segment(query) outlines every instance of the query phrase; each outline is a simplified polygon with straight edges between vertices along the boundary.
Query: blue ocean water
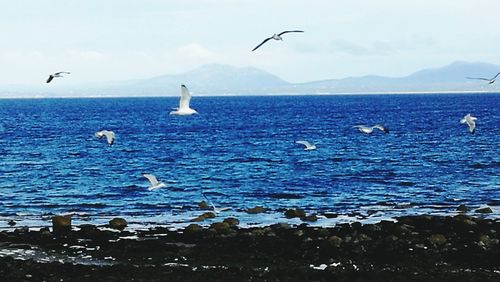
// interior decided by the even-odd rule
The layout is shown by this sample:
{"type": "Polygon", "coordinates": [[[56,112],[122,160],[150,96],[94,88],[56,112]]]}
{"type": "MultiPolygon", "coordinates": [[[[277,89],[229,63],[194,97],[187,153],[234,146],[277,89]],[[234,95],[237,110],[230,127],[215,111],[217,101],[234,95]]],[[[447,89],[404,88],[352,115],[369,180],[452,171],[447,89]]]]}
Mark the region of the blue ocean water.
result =
{"type": "MultiPolygon", "coordinates": [[[[500,216],[500,94],[418,95],[221,97],[194,97],[190,105],[201,114],[187,117],[169,115],[169,111],[178,104],[178,98],[48,99],[18,100],[0,100],[0,228],[12,219],[31,225],[43,225],[52,214],[74,213],[77,221],[104,222],[115,216],[122,216],[136,225],[159,224],[182,224],[201,213],[197,203],[203,200],[201,191],[205,192],[216,206],[233,208],[222,216],[236,216],[248,224],[255,224],[284,221],[283,210],[298,206],[310,213],[336,213],[341,215],[337,220],[347,217],[365,219],[415,213],[437,213],[452,214],[460,203],[476,207],[488,204],[494,209],[493,217],[500,216]],[[359,124],[371,125],[381,123],[390,129],[390,133],[361,134],[351,126],[359,124]],[[141,174],[148,172],[167,183],[168,188],[148,192],[148,182],[141,174]],[[93,136],[100,129],[113,130],[116,135],[115,145],[110,146],[93,136]],[[477,117],[477,131],[473,136],[459,120],[468,112],[477,117]],[[243,210],[260,204],[270,210],[266,214],[248,215],[243,210]],[[307,140],[317,145],[317,151],[304,151],[296,140],[307,140]]],[[[328,224],[325,219],[318,224],[328,224]]]]}

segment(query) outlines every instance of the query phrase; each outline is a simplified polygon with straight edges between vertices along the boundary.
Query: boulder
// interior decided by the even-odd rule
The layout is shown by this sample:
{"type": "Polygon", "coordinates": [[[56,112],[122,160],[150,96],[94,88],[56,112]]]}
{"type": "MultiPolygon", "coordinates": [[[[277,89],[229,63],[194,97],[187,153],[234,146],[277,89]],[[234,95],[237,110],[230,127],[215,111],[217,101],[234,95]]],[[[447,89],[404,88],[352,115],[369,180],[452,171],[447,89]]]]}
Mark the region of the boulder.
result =
{"type": "Polygon", "coordinates": [[[457,209],[458,212],[464,212],[462,213],[468,212],[468,208],[463,204],[462,204],[458,206],[457,209]]]}
{"type": "Polygon", "coordinates": [[[475,210],[476,213],[492,213],[492,211],[490,207],[483,207],[485,208],[480,208],[475,210]]]}
{"type": "Polygon", "coordinates": [[[331,244],[331,246],[336,248],[340,247],[343,241],[342,238],[341,238],[337,236],[332,236],[327,239],[327,240],[330,246],[331,244]]]}
{"type": "Polygon", "coordinates": [[[435,245],[441,245],[445,244],[447,240],[444,235],[440,234],[434,234],[429,237],[429,241],[435,245]]]}
{"type": "Polygon", "coordinates": [[[184,228],[184,233],[196,233],[201,231],[202,229],[202,227],[200,225],[196,224],[190,224],[184,228]]]}
{"type": "Polygon", "coordinates": [[[120,231],[124,229],[127,225],[127,221],[125,219],[121,218],[113,218],[113,219],[109,221],[109,227],[113,229],[120,230],[120,231]]]}
{"type": "Polygon", "coordinates": [[[71,221],[72,219],[70,215],[63,216],[59,215],[52,217],[52,222],[53,232],[58,233],[65,232],[69,232],[71,229],[71,221]]]}
{"type": "Polygon", "coordinates": [[[223,222],[228,224],[231,227],[239,225],[240,221],[237,218],[231,217],[224,219],[223,222]]]}
{"type": "Polygon", "coordinates": [[[299,209],[288,209],[285,213],[285,217],[290,218],[304,218],[306,215],[304,211],[305,210],[299,209]]]}
{"type": "Polygon", "coordinates": [[[302,221],[312,222],[316,222],[318,219],[316,215],[314,214],[310,214],[312,215],[308,215],[301,218],[302,221]]]}
{"type": "Polygon", "coordinates": [[[257,214],[265,212],[267,209],[261,206],[255,206],[255,207],[247,209],[246,213],[247,212],[249,214],[257,214]]]}
{"type": "Polygon", "coordinates": [[[226,222],[216,222],[212,224],[211,223],[210,229],[212,229],[216,230],[218,234],[227,234],[231,232],[232,231],[230,225],[226,222]]]}

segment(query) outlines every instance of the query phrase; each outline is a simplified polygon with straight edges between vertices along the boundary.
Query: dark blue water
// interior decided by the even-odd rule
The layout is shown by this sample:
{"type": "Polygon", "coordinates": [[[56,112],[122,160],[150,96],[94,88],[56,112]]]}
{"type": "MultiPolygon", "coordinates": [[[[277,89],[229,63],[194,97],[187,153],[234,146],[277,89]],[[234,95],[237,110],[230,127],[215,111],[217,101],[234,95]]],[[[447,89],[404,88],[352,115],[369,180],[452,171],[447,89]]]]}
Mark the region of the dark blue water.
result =
{"type": "Polygon", "coordinates": [[[283,209],[299,206],[311,213],[331,212],[368,217],[372,214],[384,216],[415,213],[451,213],[462,203],[476,207],[488,204],[495,210],[492,216],[500,216],[500,95],[394,95],[346,96],[246,97],[194,97],[191,106],[201,114],[187,117],[169,116],[169,111],[178,103],[176,98],[66,99],[0,100],[0,227],[12,218],[30,224],[46,221],[51,214],[76,213],[80,219],[98,222],[120,215],[137,224],[164,224],[185,222],[200,213],[197,203],[202,200],[201,190],[205,191],[217,206],[229,206],[234,208],[222,216],[236,216],[248,223],[262,223],[282,220],[283,209]],[[377,123],[383,124],[390,129],[390,133],[361,134],[351,126],[358,124],[372,125],[377,123]],[[148,183],[141,173],[153,173],[170,188],[147,191],[148,183]],[[477,131],[473,136],[459,120],[468,112],[477,117],[477,131]],[[115,144],[111,146],[93,136],[100,129],[113,130],[116,134],[115,144]],[[246,215],[243,210],[256,205],[261,205],[271,210],[263,215],[246,215]],[[317,151],[305,151],[295,140],[309,140],[317,145],[317,151]]]}

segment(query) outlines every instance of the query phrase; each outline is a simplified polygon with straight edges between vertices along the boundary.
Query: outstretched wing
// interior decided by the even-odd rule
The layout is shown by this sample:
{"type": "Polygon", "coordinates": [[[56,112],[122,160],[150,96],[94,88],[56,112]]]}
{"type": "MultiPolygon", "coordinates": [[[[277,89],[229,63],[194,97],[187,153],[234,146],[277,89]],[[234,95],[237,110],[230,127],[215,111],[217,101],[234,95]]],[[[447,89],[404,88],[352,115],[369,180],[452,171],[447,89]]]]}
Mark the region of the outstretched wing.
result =
{"type": "Polygon", "coordinates": [[[307,149],[307,147],[311,147],[313,145],[308,142],[309,141],[299,140],[301,141],[296,141],[297,144],[301,144],[305,146],[307,149]]]}
{"type": "Polygon", "coordinates": [[[477,77],[465,77],[468,79],[482,80],[486,81],[490,81],[490,79],[477,77]]]}
{"type": "Polygon", "coordinates": [[[253,49],[252,48],[252,52],[254,51],[264,44],[271,39],[272,39],[272,37],[268,37],[270,38],[267,38],[258,45],[253,49]]]}
{"type": "Polygon", "coordinates": [[[297,30],[290,30],[288,31],[284,31],[278,34],[278,36],[280,36],[287,33],[299,32],[303,32],[305,31],[297,30]]]}
{"type": "Polygon", "coordinates": [[[54,76],[52,75],[50,75],[46,81],[46,83],[49,83],[53,80],[54,76]]]}
{"type": "Polygon", "coordinates": [[[148,179],[148,180],[151,184],[151,186],[155,186],[159,184],[159,183],[157,179],[154,175],[150,174],[143,174],[144,177],[148,179]]]}
{"type": "Polygon", "coordinates": [[[70,72],[60,71],[62,72],[56,72],[55,75],[68,74],[70,74],[70,72]]]}
{"type": "Polygon", "coordinates": [[[188,109],[191,98],[191,96],[188,89],[185,85],[181,85],[181,95],[179,105],[179,110],[184,109],[188,109]]]}
{"type": "Polygon", "coordinates": [[[495,80],[500,74],[500,72],[496,74],[491,80],[495,80]]]}
{"type": "Polygon", "coordinates": [[[114,141],[114,133],[111,131],[106,131],[102,133],[106,136],[106,137],[108,144],[112,145],[114,141]]]}

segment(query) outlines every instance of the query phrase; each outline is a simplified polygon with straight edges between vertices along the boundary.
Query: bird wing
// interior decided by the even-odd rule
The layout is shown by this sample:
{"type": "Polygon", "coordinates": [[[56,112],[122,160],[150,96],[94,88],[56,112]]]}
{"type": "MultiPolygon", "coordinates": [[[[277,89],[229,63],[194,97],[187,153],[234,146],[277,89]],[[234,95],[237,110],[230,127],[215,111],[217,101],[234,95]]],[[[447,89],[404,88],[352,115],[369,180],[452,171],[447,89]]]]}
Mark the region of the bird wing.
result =
{"type": "Polygon", "coordinates": [[[54,76],[52,75],[50,75],[46,81],[46,83],[49,83],[53,80],[54,76]]]}
{"type": "Polygon", "coordinates": [[[272,37],[268,37],[270,38],[267,38],[258,45],[253,49],[251,50],[254,51],[264,44],[271,39],[272,39],[272,37]]]}
{"type": "Polygon", "coordinates": [[[159,184],[159,183],[157,179],[154,175],[150,174],[143,174],[144,177],[148,179],[148,180],[151,184],[151,186],[155,186],[159,184]]]}
{"type": "Polygon", "coordinates": [[[296,141],[297,144],[301,144],[307,147],[311,147],[313,145],[308,142],[309,141],[299,140],[301,141],[296,141]]]}
{"type": "Polygon", "coordinates": [[[468,79],[472,79],[481,80],[490,81],[490,79],[477,77],[465,77],[468,79]]]}
{"type": "Polygon", "coordinates": [[[188,109],[191,97],[191,96],[188,89],[185,85],[181,85],[181,95],[179,105],[179,110],[184,109],[188,109]]]}
{"type": "Polygon", "coordinates": [[[383,131],[387,130],[381,125],[374,125],[373,128],[376,128],[382,131],[383,131]]]}
{"type": "Polygon", "coordinates": [[[496,74],[491,80],[495,80],[500,74],[500,72],[496,74]]]}
{"type": "Polygon", "coordinates": [[[57,72],[53,74],[55,75],[66,74],[70,74],[70,72],[60,71],[62,72],[57,72]]]}
{"type": "Polygon", "coordinates": [[[278,36],[280,36],[287,33],[298,32],[303,32],[305,31],[297,30],[291,30],[287,31],[284,31],[278,34],[278,36]]]}
{"type": "Polygon", "coordinates": [[[110,131],[104,131],[103,133],[106,137],[107,141],[110,145],[113,144],[114,140],[114,132],[110,131]]]}

